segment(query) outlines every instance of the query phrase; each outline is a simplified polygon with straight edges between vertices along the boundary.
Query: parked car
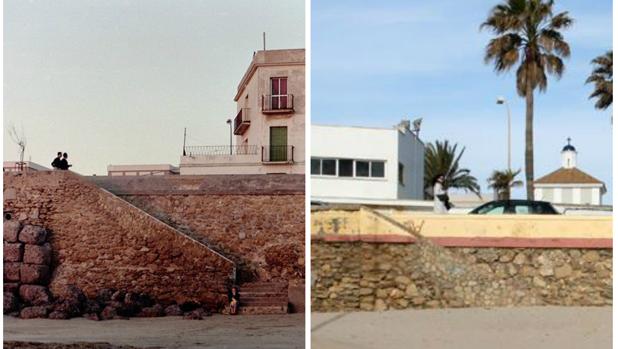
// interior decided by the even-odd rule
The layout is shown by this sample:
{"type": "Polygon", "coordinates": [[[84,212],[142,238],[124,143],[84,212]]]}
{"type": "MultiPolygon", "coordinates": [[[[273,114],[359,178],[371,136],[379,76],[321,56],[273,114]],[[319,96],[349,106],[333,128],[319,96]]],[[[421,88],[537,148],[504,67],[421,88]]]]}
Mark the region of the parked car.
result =
{"type": "Polygon", "coordinates": [[[543,201],[519,200],[500,200],[496,201],[492,201],[484,204],[472,210],[469,214],[483,214],[487,215],[504,214],[559,214],[559,212],[555,209],[551,203],[543,201]]]}

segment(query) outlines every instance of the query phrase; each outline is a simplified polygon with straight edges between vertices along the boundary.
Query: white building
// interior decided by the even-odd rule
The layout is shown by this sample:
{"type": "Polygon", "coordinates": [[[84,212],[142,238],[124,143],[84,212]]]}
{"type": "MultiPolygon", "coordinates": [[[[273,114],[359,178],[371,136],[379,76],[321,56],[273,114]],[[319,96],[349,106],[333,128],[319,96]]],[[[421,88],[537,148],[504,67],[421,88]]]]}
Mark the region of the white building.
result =
{"type": "Polygon", "coordinates": [[[534,183],[534,195],[536,200],[548,201],[553,203],[560,204],[593,205],[602,205],[602,195],[606,193],[606,188],[603,182],[582,171],[577,168],[577,152],[574,146],[570,145],[570,137],[568,143],[563,149],[561,153],[562,159],[562,167],[538,179],[534,183]]]}
{"type": "Polygon", "coordinates": [[[423,200],[424,145],[410,129],[410,121],[404,121],[392,128],[382,128],[312,125],[311,162],[311,200],[329,202],[346,199],[393,200],[423,200]]]}

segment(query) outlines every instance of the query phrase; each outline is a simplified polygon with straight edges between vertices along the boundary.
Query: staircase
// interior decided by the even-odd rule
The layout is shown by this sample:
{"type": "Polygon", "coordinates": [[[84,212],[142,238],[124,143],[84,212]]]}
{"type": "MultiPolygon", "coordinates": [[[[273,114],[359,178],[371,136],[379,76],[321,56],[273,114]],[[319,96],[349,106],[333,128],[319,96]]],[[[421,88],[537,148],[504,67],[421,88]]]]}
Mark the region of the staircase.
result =
{"type": "Polygon", "coordinates": [[[240,302],[239,314],[284,314],[288,312],[288,286],[286,282],[257,282],[255,283],[246,283],[239,286],[240,302]]]}

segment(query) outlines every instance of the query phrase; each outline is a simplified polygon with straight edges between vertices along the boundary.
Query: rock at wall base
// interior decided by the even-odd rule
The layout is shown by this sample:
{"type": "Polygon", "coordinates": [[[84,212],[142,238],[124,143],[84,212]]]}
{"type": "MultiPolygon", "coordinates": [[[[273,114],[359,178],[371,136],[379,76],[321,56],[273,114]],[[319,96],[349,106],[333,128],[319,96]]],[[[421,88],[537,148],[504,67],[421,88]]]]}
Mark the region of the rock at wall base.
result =
{"type": "Polygon", "coordinates": [[[19,301],[17,296],[13,293],[6,293],[6,291],[3,295],[4,301],[3,310],[5,314],[10,313],[18,309],[19,305],[19,301]]]}
{"type": "Polygon", "coordinates": [[[52,251],[50,243],[46,243],[42,245],[35,245],[29,244],[25,245],[25,248],[23,254],[23,259],[24,263],[33,264],[49,265],[51,262],[52,251]]]}
{"type": "Polygon", "coordinates": [[[21,285],[19,289],[19,293],[21,300],[27,304],[38,306],[47,305],[50,303],[51,299],[50,295],[46,287],[38,285],[21,285]]]}
{"type": "Polygon", "coordinates": [[[26,225],[21,230],[18,237],[18,240],[24,243],[30,244],[41,245],[45,243],[47,239],[47,232],[44,228],[37,226],[30,225],[26,225]]]}
{"type": "Polygon", "coordinates": [[[23,308],[19,314],[19,317],[23,319],[42,318],[46,318],[48,313],[48,307],[44,306],[33,306],[29,307],[23,308]]]}
{"type": "Polygon", "coordinates": [[[3,249],[4,253],[3,258],[4,262],[21,262],[23,257],[24,249],[23,244],[18,242],[12,243],[4,242],[3,249]]]}
{"type": "Polygon", "coordinates": [[[4,281],[7,282],[12,282],[10,281],[16,282],[20,281],[20,269],[21,263],[4,263],[3,267],[4,277],[4,281]]]}
{"type": "Polygon", "coordinates": [[[166,316],[183,316],[184,314],[182,310],[179,305],[171,305],[167,307],[166,307],[164,312],[166,316]]]}
{"type": "Polygon", "coordinates": [[[4,221],[3,226],[3,240],[7,242],[17,242],[18,240],[19,231],[21,230],[21,225],[18,221],[14,220],[10,220],[8,221],[4,221]]]}
{"type": "Polygon", "coordinates": [[[25,284],[47,284],[50,275],[49,271],[49,267],[47,265],[29,264],[21,264],[20,269],[20,281],[25,284]]]}

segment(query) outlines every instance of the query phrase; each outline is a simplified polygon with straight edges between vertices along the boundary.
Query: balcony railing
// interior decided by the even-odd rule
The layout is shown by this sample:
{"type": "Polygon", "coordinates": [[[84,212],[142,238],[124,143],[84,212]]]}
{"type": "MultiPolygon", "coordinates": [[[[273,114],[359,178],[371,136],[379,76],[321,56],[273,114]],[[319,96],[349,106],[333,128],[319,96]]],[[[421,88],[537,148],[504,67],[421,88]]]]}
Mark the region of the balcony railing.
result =
{"type": "Polygon", "coordinates": [[[294,110],[294,95],[290,94],[284,95],[262,95],[262,113],[292,113],[294,110]]]}
{"type": "Polygon", "coordinates": [[[241,135],[248,129],[250,125],[249,112],[249,108],[241,108],[238,113],[234,119],[234,134],[237,135],[241,135]]]}
{"type": "Polygon", "coordinates": [[[231,146],[227,145],[220,146],[185,146],[185,152],[186,156],[208,156],[251,155],[257,155],[259,150],[258,145],[235,145],[231,146]]]}
{"type": "Polygon", "coordinates": [[[262,163],[279,163],[283,162],[292,163],[294,162],[294,146],[279,146],[272,145],[268,146],[262,146],[262,163]]]}

